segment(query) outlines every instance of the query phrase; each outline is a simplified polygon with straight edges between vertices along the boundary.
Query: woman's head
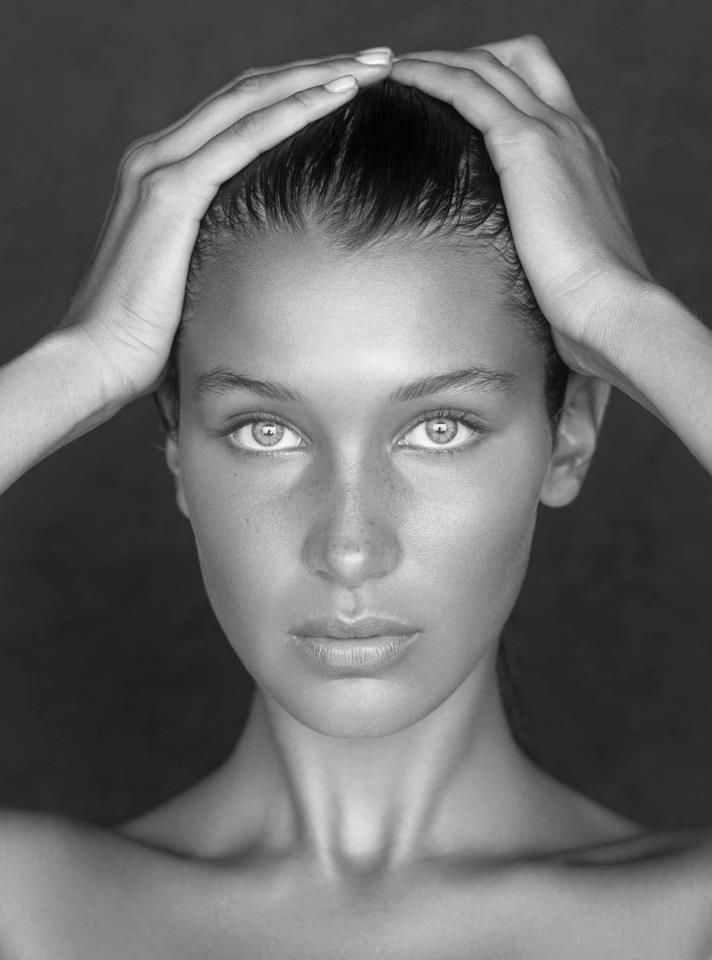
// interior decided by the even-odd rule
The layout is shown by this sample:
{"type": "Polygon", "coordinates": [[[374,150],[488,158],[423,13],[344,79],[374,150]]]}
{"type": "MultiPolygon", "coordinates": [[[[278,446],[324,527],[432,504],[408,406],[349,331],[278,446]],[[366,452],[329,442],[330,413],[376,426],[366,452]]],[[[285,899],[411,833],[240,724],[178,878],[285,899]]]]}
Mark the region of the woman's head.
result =
{"type": "Polygon", "coordinates": [[[256,682],[287,711],[316,730],[342,736],[375,736],[403,728],[442,704],[494,650],[524,578],[539,501],[558,506],[573,499],[583,476],[575,461],[593,452],[606,392],[566,373],[514,253],[499,185],[480,136],[451,107],[388,80],[361,91],[354,100],[270,151],[222,187],[203,222],[191,265],[182,330],[175,347],[175,375],[161,389],[161,406],[169,422],[167,460],[176,477],[179,504],[193,524],[205,584],[219,621],[256,682]],[[371,615],[399,619],[419,631],[403,658],[383,668],[336,671],[313,661],[291,635],[303,622],[320,617],[371,615]],[[565,396],[573,408],[566,424],[560,417],[565,396]]]}

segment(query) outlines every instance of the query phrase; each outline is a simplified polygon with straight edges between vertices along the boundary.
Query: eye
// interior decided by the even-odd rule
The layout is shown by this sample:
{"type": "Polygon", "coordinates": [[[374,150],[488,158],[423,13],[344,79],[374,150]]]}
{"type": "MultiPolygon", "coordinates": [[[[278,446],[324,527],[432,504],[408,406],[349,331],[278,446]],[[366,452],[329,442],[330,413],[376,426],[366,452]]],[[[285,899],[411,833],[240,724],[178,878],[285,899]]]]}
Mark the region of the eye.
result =
{"type": "Polygon", "coordinates": [[[466,415],[452,411],[444,411],[425,415],[411,428],[401,438],[398,442],[398,446],[428,450],[448,452],[469,445],[475,437],[484,432],[482,428],[466,422],[466,415]]]}
{"type": "Polygon", "coordinates": [[[265,453],[291,451],[305,446],[303,438],[293,429],[289,427],[280,420],[268,417],[261,417],[243,421],[227,435],[231,443],[242,450],[252,453],[265,453]]]}

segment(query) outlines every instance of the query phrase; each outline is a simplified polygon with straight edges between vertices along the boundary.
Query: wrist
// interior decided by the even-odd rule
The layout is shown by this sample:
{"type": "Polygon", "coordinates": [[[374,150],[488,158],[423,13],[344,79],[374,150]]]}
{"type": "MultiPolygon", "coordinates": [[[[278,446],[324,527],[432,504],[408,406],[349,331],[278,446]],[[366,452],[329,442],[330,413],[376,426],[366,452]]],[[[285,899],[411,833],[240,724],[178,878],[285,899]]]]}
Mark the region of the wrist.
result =
{"type": "Polygon", "coordinates": [[[71,435],[77,437],[114,416],[131,398],[112,388],[103,370],[100,355],[90,339],[78,328],[68,327],[52,331],[43,337],[32,349],[38,360],[45,368],[53,390],[64,397],[71,419],[76,426],[71,435]]]}
{"type": "Polygon", "coordinates": [[[29,469],[50,454],[109,419],[123,405],[120,399],[110,395],[98,371],[95,355],[83,338],[71,330],[59,330],[48,334],[23,353],[3,366],[0,372],[0,491],[5,490],[29,469]]]}
{"type": "Polygon", "coordinates": [[[691,389],[696,377],[709,379],[709,359],[712,352],[712,332],[697,318],[667,289],[652,281],[636,278],[628,283],[612,288],[612,296],[601,304],[609,317],[601,353],[611,370],[610,382],[656,416],[671,429],[678,433],[677,421],[684,380],[692,378],[688,385],[691,389]]]}

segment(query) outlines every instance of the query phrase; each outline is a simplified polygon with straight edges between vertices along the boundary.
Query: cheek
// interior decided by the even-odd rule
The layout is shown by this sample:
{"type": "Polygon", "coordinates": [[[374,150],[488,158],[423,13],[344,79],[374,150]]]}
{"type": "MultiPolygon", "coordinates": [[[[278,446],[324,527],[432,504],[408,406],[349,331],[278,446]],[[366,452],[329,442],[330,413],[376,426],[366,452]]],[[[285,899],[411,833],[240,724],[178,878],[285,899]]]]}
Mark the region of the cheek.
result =
{"type": "Polygon", "coordinates": [[[421,476],[417,485],[421,495],[411,511],[404,527],[413,552],[418,558],[423,584],[432,586],[432,601],[438,605],[439,599],[452,617],[479,624],[484,631],[498,632],[509,613],[519,592],[526,570],[536,521],[537,505],[547,463],[543,452],[546,448],[532,444],[531,435],[524,434],[521,438],[492,437],[490,446],[449,469],[433,471],[429,481],[421,476]]]}
{"type": "Polygon", "coordinates": [[[238,469],[226,468],[224,459],[189,453],[183,457],[184,488],[206,590],[217,617],[229,638],[239,636],[248,624],[253,631],[255,621],[264,624],[265,612],[274,609],[274,602],[298,572],[302,532],[299,528],[290,493],[289,470],[270,470],[268,465],[243,466],[238,469]]]}

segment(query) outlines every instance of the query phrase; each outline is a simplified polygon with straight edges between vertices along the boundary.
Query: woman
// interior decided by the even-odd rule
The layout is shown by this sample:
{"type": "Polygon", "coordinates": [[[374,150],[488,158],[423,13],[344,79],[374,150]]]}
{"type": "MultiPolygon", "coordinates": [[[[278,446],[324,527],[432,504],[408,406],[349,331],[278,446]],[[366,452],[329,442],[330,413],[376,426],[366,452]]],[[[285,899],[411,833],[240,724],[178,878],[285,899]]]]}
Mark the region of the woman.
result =
{"type": "Polygon", "coordinates": [[[9,811],[1,819],[0,953],[10,958],[436,957],[701,958],[712,952],[712,845],[706,832],[651,833],[552,779],[524,756],[507,728],[496,684],[496,643],[523,581],[539,503],[561,507],[576,498],[594,451],[611,383],[663,420],[712,471],[712,335],[672,295],[653,281],[634,240],[606,151],[541,41],[528,37],[455,53],[437,51],[393,59],[387,49],[245,73],[170,127],[129,147],[91,265],[61,327],[4,368],[0,377],[3,486],[59,446],[103,422],[132,399],[155,391],[168,429],[166,451],[180,509],[192,523],[206,588],[227,637],[257,682],[247,727],[226,764],[175,800],[111,832],[59,818],[9,811]]]}

